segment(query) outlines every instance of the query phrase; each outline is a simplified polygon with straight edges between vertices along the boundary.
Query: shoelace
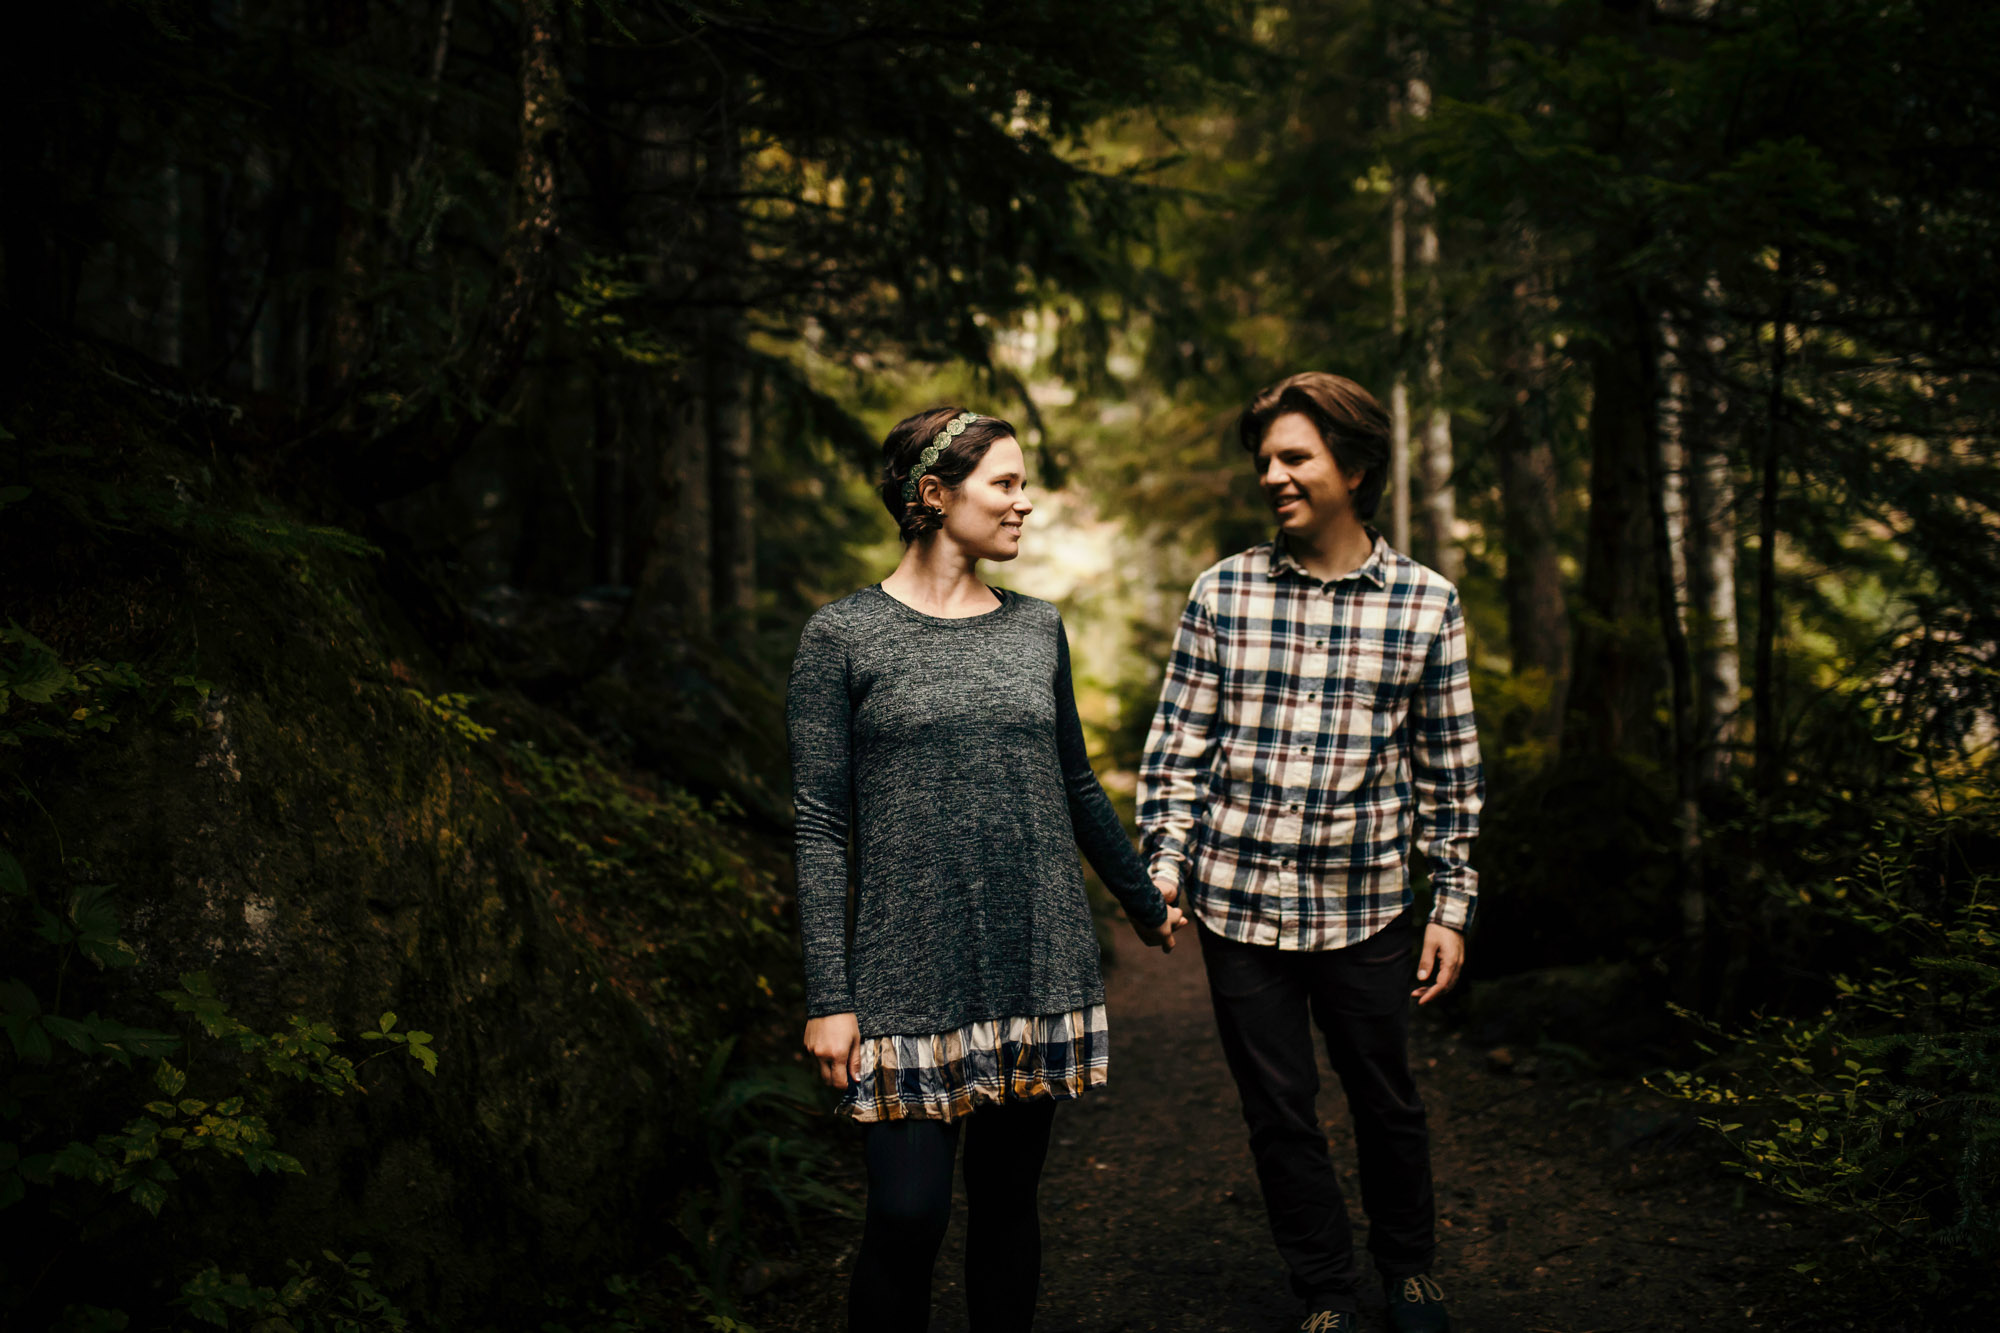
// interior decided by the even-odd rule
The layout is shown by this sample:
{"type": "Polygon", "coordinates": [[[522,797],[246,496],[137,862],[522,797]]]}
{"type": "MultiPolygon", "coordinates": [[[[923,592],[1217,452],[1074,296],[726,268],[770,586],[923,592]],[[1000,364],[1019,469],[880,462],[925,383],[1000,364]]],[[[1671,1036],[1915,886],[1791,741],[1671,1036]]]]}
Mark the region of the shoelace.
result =
{"type": "Polygon", "coordinates": [[[1431,1302],[1442,1302],[1445,1298],[1441,1288],[1427,1273],[1404,1278],[1401,1292],[1402,1298],[1405,1302],[1416,1304],[1431,1302]]]}

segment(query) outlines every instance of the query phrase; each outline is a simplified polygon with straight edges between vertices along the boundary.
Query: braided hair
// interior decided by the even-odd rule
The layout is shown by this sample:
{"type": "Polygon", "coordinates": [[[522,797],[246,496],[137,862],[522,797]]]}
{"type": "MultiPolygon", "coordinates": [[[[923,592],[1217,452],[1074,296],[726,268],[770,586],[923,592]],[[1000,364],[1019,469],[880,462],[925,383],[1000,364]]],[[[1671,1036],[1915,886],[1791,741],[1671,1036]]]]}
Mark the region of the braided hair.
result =
{"type": "MultiPolygon", "coordinates": [[[[885,438],[879,492],[906,545],[942,528],[943,511],[925,503],[920,492],[907,502],[904,497],[922,457],[934,440],[968,410],[959,405],[941,405],[913,414],[897,424],[885,438]]],[[[1012,424],[994,417],[978,416],[942,446],[933,463],[916,474],[918,479],[934,476],[945,489],[956,489],[974,472],[993,442],[1018,436],[1012,424]]]]}

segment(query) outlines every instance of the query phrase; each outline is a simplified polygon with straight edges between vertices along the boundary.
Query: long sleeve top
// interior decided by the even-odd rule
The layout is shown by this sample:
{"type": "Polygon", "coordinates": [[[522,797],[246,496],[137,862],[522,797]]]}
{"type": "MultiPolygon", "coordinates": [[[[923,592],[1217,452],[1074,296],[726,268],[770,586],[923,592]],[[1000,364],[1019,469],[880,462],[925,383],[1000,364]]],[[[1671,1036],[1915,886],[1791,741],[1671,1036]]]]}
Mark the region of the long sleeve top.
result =
{"type": "Polygon", "coordinates": [[[796,878],[809,1016],[855,1011],[862,1036],[943,1032],[982,1020],[1066,1012],[1103,1000],[1096,942],[1077,852],[1079,845],[1131,917],[1156,926],[1168,911],[1089,766],[1070,678],[1068,647],[1059,612],[1048,602],[1001,590],[995,611],[959,620],[926,616],[872,585],[815,613],[801,637],[786,698],[796,821],[796,878]],[[847,939],[851,836],[855,927],[847,939]]]}
{"type": "Polygon", "coordinates": [[[1180,622],[1142,764],[1138,822],[1153,871],[1174,876],[1205,925],[1233,939],[1294,949],[1336,949],[1368,938],[1407,908],[1412,898],[1405,857],[1413,837],[1431,860],[1432,921],[1463,930],[1475,910],[1477,875],[1468,862],[1483,797],[1483,775],[1470,693],[1464,622],[1455,588],[1441,576],[1397,552],[1377,535],[1370,557],[1357,569],[1328,582],[1310,575],[1277,542],[1258,546],[1216,564],[1197,579],[1180,622]]]}

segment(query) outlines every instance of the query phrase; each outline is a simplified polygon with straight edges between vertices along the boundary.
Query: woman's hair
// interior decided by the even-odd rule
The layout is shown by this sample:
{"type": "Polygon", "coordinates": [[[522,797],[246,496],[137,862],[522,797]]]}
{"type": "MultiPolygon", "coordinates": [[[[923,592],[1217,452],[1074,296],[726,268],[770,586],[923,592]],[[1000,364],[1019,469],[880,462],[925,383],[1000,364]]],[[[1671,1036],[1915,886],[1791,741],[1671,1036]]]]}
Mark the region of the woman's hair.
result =
{"type": "Polygon", "coordinates": [[[1374,517],[1385,485],[1385,469],[1390,450],[1390,424],[1383,408],[1371,394],[1350,379],[1324,372],[1304,372],[1287,378],[1257,393],[1238,421],[1242,448],[1255,455],[1271,422],[1286,413],[1299,412],[1313,423],[1344,475],[1363,474],[1353,493],[1355,513],[1365,521],[1374,517]]]}
{"type": "MultiPolygon", "coordinates": [[[[943,405],[921,411],[900,421],[885,438],[879,492],[892,517],[896,519],[905,545],[942,526],[942,512],[925,505],[919,496],[906,503],[903,495],[912,470],[938,434],[968,409],[956,405],[943,405]]],[[[936,477],[945,488],[956,489],[973,473],[994,441],[1017,437],[1010,422],[981,415],[941,449],[934,463],[920,475],[936,477]]]]}

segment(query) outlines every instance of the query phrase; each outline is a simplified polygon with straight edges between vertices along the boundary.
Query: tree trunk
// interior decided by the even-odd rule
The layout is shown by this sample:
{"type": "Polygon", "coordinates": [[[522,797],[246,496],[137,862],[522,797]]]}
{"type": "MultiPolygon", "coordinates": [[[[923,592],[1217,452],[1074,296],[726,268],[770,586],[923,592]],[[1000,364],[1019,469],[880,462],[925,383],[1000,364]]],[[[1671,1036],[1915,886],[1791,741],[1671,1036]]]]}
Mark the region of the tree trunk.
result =
{"type": "Polygon", "coordinates": [[[1718,370],[1725,340],[1706,331],[1705,322],[1696,318],[1682,331],[1680,341],[1687,364],[1687,394],[1682,433],[1686,451],[1687,550],[1690,635],[1694,652],[1695,734],[1705,787],[1724,783],[1732,766],[1738,737],[1741,678],[1736,597],[1737,558],[1736,489],[1729,454],[1723,444],[1728,424],[1728,398],[1718,370]]]}
{"type": "MultiPolygon", "coordinates": [[[[566,100],[561,63],[562,6],[555,0],[523,0],[520,11],[520,70],[521,106],[511,216],[503,241],[493,297],[480,328],[460,362],[463,393],[493,405],[509,397],[526,354],[540,308],[554,281],[559,227],[557,161],[566,100]]],[[[479,414],[460,411],[448,417],[435,400],[365,447],[341,441],[342,454],[330,460],[348,489],[360,498],[380,500],[404,494],[439,478],[472,441],[484,423],[479,414]]]]}
{"type": "MultiPolygon", "coordinates": [[[[1424,361],[1423,384],[1426,414],[1420,458],[1424,516],[1421,552],[1425,560],[1446,578],[1457,581],[1462,571],[1455,531],[1455,494],[1452,483],[1453,460],[1449,410],[1444,405],[1443,368],[1444,315],[1439,276],[1440,248],[1436,216],[1436,191],[1427,173],[1417,172],[1410,177],[1409,196],[1417,226],[1417,261],[1423,275],[1424,325],[1424,361]]],[[[1431,91],[1419,55],[1416,60],[1417,71],[1406,82],[1405,105],[1412,120],[1425,121],[1430,115],[1431,91]]]]}
{"type": "Polygon", "coordinates": [[[1407,377],[1407,199],[1404,185],[1400,178],[1391,179],[1390,261],[1392,314],[1391,318],[1394,364],[1389,406],[1391,422],[1390,482],[1392,511],[1391,545],[1400,552],[1408,553],[1411,549],[1411,525],[1410,410],[1407,377]]]}
{"type": "Polygon", "coordinates": [[[1500,476],[1505,564],[1504,582],[1514,674],[1546,688],[1548,694],[1532,720],[1533,737],[1553,759],[1560,741],[1570,655],[1570,631],[1564,596],[1557,535],[1559,478],[1544,399],[1542,348],[1526,339],[1511,335],[1501,371],[1508,391],[1508,406],[1493,431],[1492,446],[1500,476]]]}
{"type": "Polygon", "coordinates": [[[756,627],[755,509],[752,464],[754,438],[750,375],[742,339],[741,319],[721,316],[714,321],[716,332],[709,375],[712,489],[711,524],[713,536],[713,607],[721,637],[743,646],[754,640],[756,627]]]}
{"type": "Polygon", "coordinates": [[[1592,356],[1590,513],[1586,541],[1581,608],[1575,629],[1572,680],[1563,745],[1566,753],[1604,756],[1658,754],[1658,740],[1652,720],[1660,663],[1652,575],[1654,556],[1648,496],[1654,433],[1655,370],[1650,326],[1635,292],[1623,292],[1625,308],[1610,315],[1605,339],[1592,356]]]}
{"type": "MultiPolygon", "coordinates": [[[[669,604],[677,609],[681,635],[704,639],[711,633],[714,589],[709,389],[705,364],[698,361],[685,365],[674,381],[656,374],[651,390],[656,404],[648,440],[655,502],[626,614],[600,650],[593,672],[621,654],[636,630],[669,604]]],[[[692,117],[678,98],[671,107],[657,102],[639,114],[635,193],[648,204],[638,217],[638,227],[657,247],[647,269],[648,282],[667,301],[687,302],[697,283],[696,261],[686,248],[685,229],[668,227],[672,209],[692,195],[697,164],[692,117]]],[[[704,342],[691,328],[688,342],[704,342]]]]}
{"type": "Polygon", "coordinates": [[[713,609],[720,636],[742,647],[751,644],[756,632],[755,500],[752,467],[754,436],[750,369],[740,279],[746,261],[737,196],[740,188],[740,134],[735,116],[736,88],[727,85],[720,102],[722,114],[709,142],[706,265],[710,275],[706,349],[712,491],[711,526],[713,537],[713,609]]]}
{"type": "Polygon", "coordinates": [[[671,524],[671,531],[656,534],[654,545],[655,558],[671,561],[673,573],[667,579],[679,606],[682,632],[692,638],[709,638],[713,628],[713,554],[710,429],[706,399],[691,391],[669,408],[661,484],[661,520],[671,524]]]}
{"type": "Polygon", "coordinates": [[[556,158],[566,96],[562,81],[559,40],[562,11],[556,0],[523,0],[521,11],[521,90],[520,142],[516,162],[513,211],[502,251],[496,301],[489,318],[490,335],[476,344],[469,359],[472,386],[484,401],[495,401],[518,370],[527,347],[536,310],[553,281],[555,249],[559,234],[556,158]]]}
{"type": "Polygon", "coordinates": [[[1775,645],[1777,629],[1775,558],[1778,535],[1777,513],[1780,483],[1790,314],[1789,255],[1781,248],[1778,261],[1779,303],[1772,325],[1772,348],[1759,502],[1759,545],[1757,569],[1758,623],[1755,651],[1754,711],[1755,783],[1760,809],[1768,817],[1770,803],[1780,784],[1775,686],[1775,645]]]}
{"type": "Polygon", "coordinates": [[[1659,364],[1662,391],[1658,398],[1653,446],[1648,452],[1651,474],[1648,495],[1652,523],[1654,596],[1671,684],[1671,757],[1675,782],[1676,840],[1674,866],[1685,956],[1679,972],[1681,1002],[1692,1006],[1700,1003],[1707,913],[1701,858],[1700,757],[1694,729],[1693,673],[1683,601],[1687,589],[1686,528],[1682,491],[1683,440],[1689,379],[1677,331],[1663,318],[1659,364]]]}
{"type": "Polygon", "coordinates": [[[162,168],[159,185],[162,203],[160,215],[159,260],[162,288],[155,319],[156,328],[154,357],[163,364],[178,367],[182,359],[182,329],[184,309],[184,278],[182,256],[182,173],[177,164],[170,162],[162,168]]]}
{"type": "Polygon", "coordinates": [[[619,367],[602,370],[594,378],[592,512],[592,581],[599,586],[616,586],[624,584],[626,539],[627,445],[633,432],[628,417],[628,398],[619,367]]]}

